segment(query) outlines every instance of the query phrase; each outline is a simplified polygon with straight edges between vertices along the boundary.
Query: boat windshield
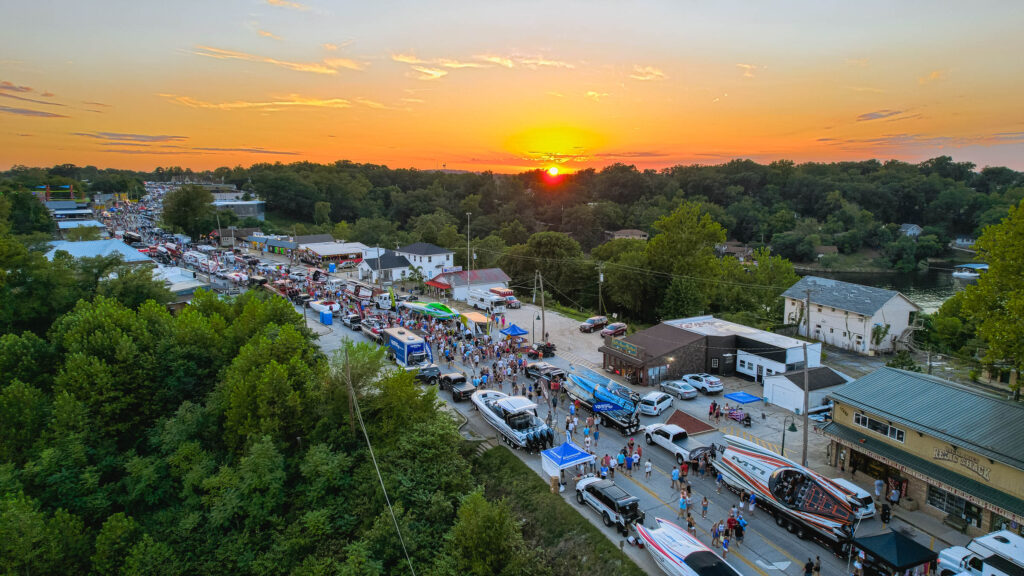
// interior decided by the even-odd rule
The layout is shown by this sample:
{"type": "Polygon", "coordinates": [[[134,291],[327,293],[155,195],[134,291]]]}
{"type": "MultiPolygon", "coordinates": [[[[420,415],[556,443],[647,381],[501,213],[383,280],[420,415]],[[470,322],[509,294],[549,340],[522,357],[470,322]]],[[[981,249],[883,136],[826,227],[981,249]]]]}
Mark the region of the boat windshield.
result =
{"type": "Polygon", "coordinates": [[[713,552],[704,550],[695,552],[687,556],[683,562],[692,569],[694,573],[700,576],[739,576],[739,573],[713,552]]]}
{"type": "Polygon", "coordinates": [[[773,472],[769,480],[769,488],[773,496],[780,502],[789,507],[798,507],[798,500],[803,494],[805,490],[805,484],[808,480],[805,475],[795,470],[786,468],[781,468],[773,472]]]}
{"type": "Polygon", "coordinates": [[[507,421],[509,426],[514,430],[526,430],[534,426],[535,417],[526,412],[514,414],[509,416],[507,421]]]}

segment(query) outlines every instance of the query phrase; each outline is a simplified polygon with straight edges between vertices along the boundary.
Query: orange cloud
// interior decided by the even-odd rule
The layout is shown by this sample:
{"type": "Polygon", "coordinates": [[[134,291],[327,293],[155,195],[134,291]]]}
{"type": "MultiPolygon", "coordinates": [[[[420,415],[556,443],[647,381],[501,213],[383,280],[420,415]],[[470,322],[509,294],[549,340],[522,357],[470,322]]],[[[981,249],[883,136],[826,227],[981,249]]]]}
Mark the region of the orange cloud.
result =
{"type": "Polygon", "coordinates": [[[928,76],[919,78],[917,82],[921,85],[928,84],[932,82],[945,80],[949,74],[949,70],[933,70],[928,76]]]}
{"type": "Polygon", "coordinates": [[[354,70],[362,70],[366,65],[347,58],[338,58],[326,59],[320,62],[293,62],[241,52],[205,46],[197,46],[193,53],[202,56],[218,59],[229,59],[270,64],[291,70],[318,74],[333,75],[337,73],[337,69],[342,68],[354,70]]]}
{"type": "Polygon", "coordinates": [[[414,65],[410,68],[416,73],[410,76],[421,80],[434,80],[439,79],[447,75],[447,71],[435,68],[431,68],[423,66],[414,65]]]}
{"type": "Polygon", "coordinates": [[[642,81],[657,80],[661,80],[667,78],[663,71],[652,66],[647,66],[643,67],[639,66],[633,66],[633,73],[629,77],[633,79],[642,81]]]}
{"type": "Polygon", "coordinates": [[[328,108],[348,108],[352,106],[352,101],[340,98],[323,99],[304,97],[296,94],[292,94],[269,101],[235,101],[215,103],[198,100],[190,97],[170,94],[159,94],[160,96],[188,107],[225,110],[252,109],[265,109],[270,110],[291,107],[328,108]]]}
{"type": "Polygon", "coordinates": [[[261,29],[257,31],[260,36],[273,39],[276,40],[281,40],[281,37],[270,32],[265,30],[261,29]]]}
{"type": "Polygon", "coordinates": [[[266,0],[267,4],[278,7],[281,7],[293,9],[301,11],[305,11],[309,10],[309,7],[305,5],[299,3],[286,0],[266,0]]]}
{"type": "Polygon", "coordinates": [[[747,78],[753,78],[758,67],[750,64],[739,63],[735,65],[743,71],[743,76],[747,78]]]}

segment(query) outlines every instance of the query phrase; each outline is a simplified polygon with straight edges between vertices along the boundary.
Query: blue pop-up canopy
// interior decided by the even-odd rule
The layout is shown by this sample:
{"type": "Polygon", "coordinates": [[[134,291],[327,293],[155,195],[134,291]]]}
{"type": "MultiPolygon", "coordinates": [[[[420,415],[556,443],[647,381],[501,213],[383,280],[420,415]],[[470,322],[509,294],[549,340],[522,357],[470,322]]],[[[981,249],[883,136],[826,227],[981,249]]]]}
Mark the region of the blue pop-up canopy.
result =
{"type": "Polygon", "coordinates": [[[527,335],[529,332],[524,329],[519,327],[515,324],[511,324],[510,326],[500,331],[504,335],[511,337],[515,337],[527,335]]]}
{"type": "Polygon", "coordinates": [[[592,461],[595,457],[569,441],[567,441],[562,444],[542,452],[542,466],[546,473],[552,476],[558,476],[560,471],[565,469],[572,468],[582,463],[586,463],[592,461]]]}

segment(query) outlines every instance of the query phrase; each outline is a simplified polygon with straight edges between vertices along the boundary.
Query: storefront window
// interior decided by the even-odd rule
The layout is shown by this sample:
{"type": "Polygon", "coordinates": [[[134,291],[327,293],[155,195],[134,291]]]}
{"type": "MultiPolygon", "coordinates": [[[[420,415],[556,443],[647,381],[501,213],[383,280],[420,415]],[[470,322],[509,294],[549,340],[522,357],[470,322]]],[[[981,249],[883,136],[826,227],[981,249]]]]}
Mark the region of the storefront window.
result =
{"type": "Polygon", "coordinates": [[[995,513],[991,513],[990,524],[989,531],[1008,530],[1016,534],[1024,536],[1024,525],[1011,521],[995,513]]]}
{"type": "Polygon", "coordinates": [[[927,499],[929,505],[949,514],[962,518],[980,528],[981,524],[981,512],[980,508],[953,494],[945,491],[934,486],[929,485],[927,499]]]}

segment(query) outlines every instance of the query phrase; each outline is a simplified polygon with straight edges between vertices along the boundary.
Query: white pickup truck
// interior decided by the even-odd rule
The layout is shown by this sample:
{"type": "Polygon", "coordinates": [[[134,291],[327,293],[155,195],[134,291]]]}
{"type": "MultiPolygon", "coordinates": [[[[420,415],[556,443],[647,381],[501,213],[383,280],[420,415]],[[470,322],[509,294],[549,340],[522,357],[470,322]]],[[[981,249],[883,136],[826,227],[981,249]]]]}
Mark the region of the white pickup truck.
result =
{"type": "Polygon", "coordinates": [[[654,444],[660,446],[675,455],[676,462],[681,464],[694,458],[699,457],[704,453],[710,451],[709,447],[689,441],[687,432],[680,426],[672,424],[655,423],[647,426],[645,432],[645,440],[648,445],[654,444]]]}

